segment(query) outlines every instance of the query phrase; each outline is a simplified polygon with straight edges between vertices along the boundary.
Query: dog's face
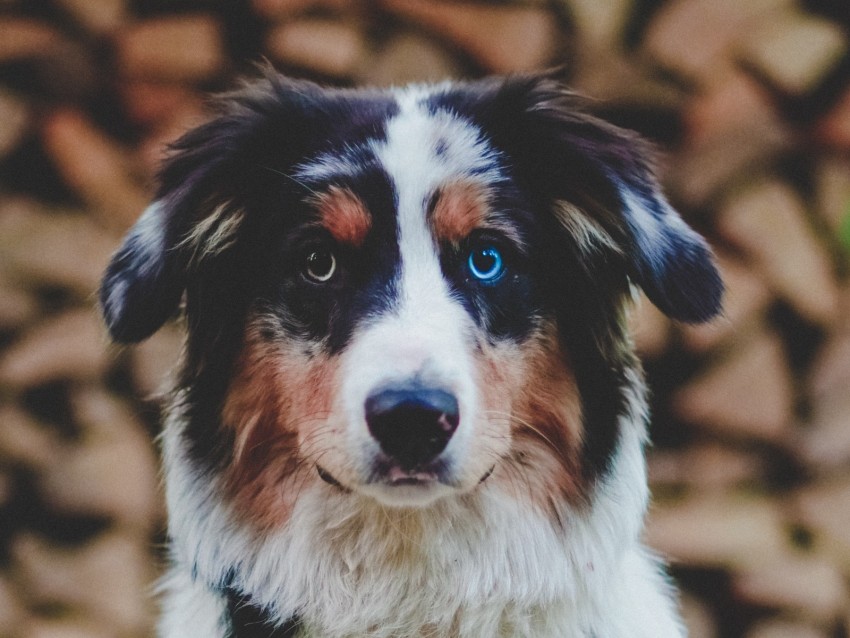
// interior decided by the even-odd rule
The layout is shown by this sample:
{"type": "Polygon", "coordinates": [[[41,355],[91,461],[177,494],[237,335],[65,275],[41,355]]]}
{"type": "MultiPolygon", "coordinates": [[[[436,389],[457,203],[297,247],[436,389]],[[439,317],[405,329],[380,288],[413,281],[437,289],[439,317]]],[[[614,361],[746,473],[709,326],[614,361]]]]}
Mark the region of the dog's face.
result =
{"type": "Polygon", "coordinates": [[[641,287],[666,314],[684,321],[702,321],[717,313],[722,288],[704,241],[686,226],[660,195],[638,139],[578,111],[578,100],[549,79],[536,77],[386,92],[329,91],[272,77],[224,99],[220,116],[182,138],[165,167],[157,200],[135,225],[109,267],[102,290],[103,311],[114,338],[128,342],[144,339],[175,313],[184,295],[189,337],[178,392],[188,456],[198,469],[220,479],[227,498],[258,526],[283,524],[300,491],[313,484],[393,506],[421,506],[493,483],[544,508],[581,497],[608,469],[618,445],[618,416],[626,410],[633,359],[623,320],[632,285],[641,287]]]}

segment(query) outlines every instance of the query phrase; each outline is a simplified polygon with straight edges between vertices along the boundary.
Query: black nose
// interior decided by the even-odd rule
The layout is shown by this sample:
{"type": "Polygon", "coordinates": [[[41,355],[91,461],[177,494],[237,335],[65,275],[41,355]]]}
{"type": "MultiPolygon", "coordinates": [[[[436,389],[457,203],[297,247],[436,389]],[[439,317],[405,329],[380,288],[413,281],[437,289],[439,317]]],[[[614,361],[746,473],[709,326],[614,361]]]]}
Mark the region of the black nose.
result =
{"type": "Polygon", "coordinates": [[[442,389],[418,388],[384,389],[368,397],[365,404],[366,421],[373,437],[377,440],[385,454],[395,460],[405,469],[412,469],[433,460],[444,450],[457,427],[459,422],[459,412],[457,400],[453,395],[442,389]]]}

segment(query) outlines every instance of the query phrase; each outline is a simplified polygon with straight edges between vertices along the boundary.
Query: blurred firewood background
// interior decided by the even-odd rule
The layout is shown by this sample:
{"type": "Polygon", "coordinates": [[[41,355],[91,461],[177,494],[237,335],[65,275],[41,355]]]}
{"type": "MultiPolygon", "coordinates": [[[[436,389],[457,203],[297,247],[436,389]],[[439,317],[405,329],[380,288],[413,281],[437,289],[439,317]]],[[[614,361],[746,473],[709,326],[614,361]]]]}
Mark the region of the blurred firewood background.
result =
{"type": "Polygon", "coordinates": [[[664,183],[673,202],[715,245],[728,287],[725,316],[706,328],[672,324],[646,302],[635,315],[635,335],[654,389],[654,416],[650,475],[656,497],[647,531],[648,541],[672,561],[693,638],[841,638],[850,628],[850,292],[850,6],[846,0],[539,0],[490,2],[418,0],[0,0],[0,636],[7,638],[143,637],[152,635],[154,606],[150,595],[160,566],[163,517],[154,439],[158,429],[156,393],[180,351],[180,328],[172,325],[136,349],[110,347],[93,300],[100,273],[124,231],[143,209],[167,144],[204,117],[205,95],[228,87],[263,57],[288,74],[340,85],[379,85],[560,67],[574,88],[595,98],[599,113],[656,141],[664,183]]]}

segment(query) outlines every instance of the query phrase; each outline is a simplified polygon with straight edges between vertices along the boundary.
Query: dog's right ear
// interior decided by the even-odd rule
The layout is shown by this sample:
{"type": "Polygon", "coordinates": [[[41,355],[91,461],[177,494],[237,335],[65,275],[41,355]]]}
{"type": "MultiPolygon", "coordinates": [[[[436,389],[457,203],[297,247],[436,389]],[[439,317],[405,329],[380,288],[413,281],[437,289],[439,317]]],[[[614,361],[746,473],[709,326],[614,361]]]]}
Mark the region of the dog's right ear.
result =
{"type": "Polygon", "coordinates": [[[209,230],[223,219],[209,221],[211,217],[221,217],[222,204],[238,198],[234,185],[239,183],[241,153],[253,146],[263,120],[257,109],[275,101],[277,85],[269,84],[226,97],[219,103],[220,115],[187,133],[174,144],[160,174],[160,186],[154,202],[148,207],[129,231],[105,272],[100,289],[100,300],[104,319],[114,341],[126,343],[138,342],[150,336],[177,312],[182,298],[193,249],[188,239],[198,234],[198,228],[209,230]]]}
{"type": "Polygon", "coordinates": [[[177,312],[184,286],[181,260],[170,232],[168,200],[154,202],[148,207],[126,236],[122,245],[113,257],[105,273],[100,290],[100,298],[103,315],[111,335],[116,341],[127,343],[141,341],[152,334],[177,312]]]}
{"type": "Polygon", "coordinates": [[[222,242],[224,233],[233,233],[241,219],[236,202],[242,201],[259,174],[257,157],[272,153],[280,161],[285,161],[285,153],[297,155],[301,138],[315,126],[311,119],[327,110],[326,92],[310,82],[286,80],[267,68],[264,77],[220,98],[216,103],[217,115],[206,123],[190,131],[174,144],[160,174],[160,185],[156,198],[130,230],[107,268],[100,290],[100,300],[105,321],[112,337],[119,342],[129,343],[141,341],[152,334],[177,312],[192,267],[200,255],[217,254],[227,242],[222,242]]]}
{"type": "Polygon", "coordinates": [[[191,250],[186,241],[193,228],[209,216],[216,207],[216,203],[233,197],[225,175],[231,172],[239,147],[251,141],[251,124],[256,118],[247,117],[237,118],[225,113],[186,134],[174,144],[160,174],[160,186],[155,201],[148,207],[129,231],[105,272],[100,291],[102,312],[111,335],[115,341],[126,343],[138,342],[150,336],[177,312],[184,291],[191,250]]]}

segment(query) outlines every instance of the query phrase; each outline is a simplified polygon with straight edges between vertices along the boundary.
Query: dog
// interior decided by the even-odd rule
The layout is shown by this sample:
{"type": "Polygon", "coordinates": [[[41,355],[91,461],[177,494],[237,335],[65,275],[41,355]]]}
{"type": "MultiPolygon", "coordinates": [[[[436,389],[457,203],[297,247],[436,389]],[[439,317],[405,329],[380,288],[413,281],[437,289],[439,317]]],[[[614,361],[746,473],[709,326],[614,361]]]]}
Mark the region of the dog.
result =
{"type": "Polygon", "coordinates": [[[666,638],[684,636],[675,594],[661,564],[640,542],[648,494],[643,448],[647,439],[647,403],[641,370],[625,322],[638,288],[669,318],[700,323],[719,313],[723,287],[707,243],[667,203],[653,174],[649,148],[638,136],[590,115],[586,103],[547,74],[390,89],[330,89],[268,73],[219,99],[215,117],[178,140],[164,165],[156,198],[129,232],[104,275],[100,299],[107,328],[118,343],[140,342],[179,313],[188,329],[185,350],[167,406],[162,439],[171,569],[165,580],[159,634],[163,638],[285,637],[320,638],[666,638]]]}

